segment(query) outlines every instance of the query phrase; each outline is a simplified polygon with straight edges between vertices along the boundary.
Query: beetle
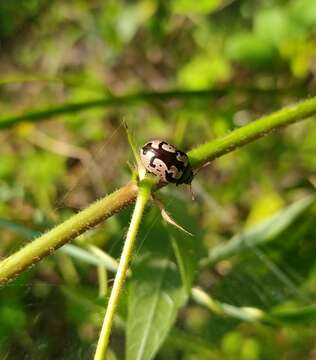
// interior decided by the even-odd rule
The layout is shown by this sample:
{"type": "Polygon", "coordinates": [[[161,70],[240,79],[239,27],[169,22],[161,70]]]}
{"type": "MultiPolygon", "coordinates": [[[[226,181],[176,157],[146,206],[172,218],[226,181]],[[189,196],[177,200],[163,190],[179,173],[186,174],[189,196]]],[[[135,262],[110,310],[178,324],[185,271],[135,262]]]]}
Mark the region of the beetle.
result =
{"type": "Polygon", "coordinates": [[[151,140],[142,146],[140,153],[141,160],[147,171],[159,177],[162,182],[169,183],[175,183],[176,185],[185,184],[191,184],[194,176],[192,168],[189,162],[189,159],[186,153],[178,149],[174,146],[163,140],[151,140]]]}

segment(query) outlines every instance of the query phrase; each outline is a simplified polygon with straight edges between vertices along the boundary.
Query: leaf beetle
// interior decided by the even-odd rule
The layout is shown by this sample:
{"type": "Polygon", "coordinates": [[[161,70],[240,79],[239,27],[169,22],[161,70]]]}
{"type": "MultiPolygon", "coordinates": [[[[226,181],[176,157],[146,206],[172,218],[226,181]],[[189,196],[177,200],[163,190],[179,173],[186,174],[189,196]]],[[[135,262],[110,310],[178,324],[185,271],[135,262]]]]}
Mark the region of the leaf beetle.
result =
{"type": "Polygon", "coordinates": [[[176,149],[176,147],[163,140],[151,140],[141,147],[140,154],[141,160],[147,171],[159,177],[162,182],[169,183],[175,183],[176,185],[185,184],[191,184],[194,176],[187,154],[180,150],[176,149]]]}

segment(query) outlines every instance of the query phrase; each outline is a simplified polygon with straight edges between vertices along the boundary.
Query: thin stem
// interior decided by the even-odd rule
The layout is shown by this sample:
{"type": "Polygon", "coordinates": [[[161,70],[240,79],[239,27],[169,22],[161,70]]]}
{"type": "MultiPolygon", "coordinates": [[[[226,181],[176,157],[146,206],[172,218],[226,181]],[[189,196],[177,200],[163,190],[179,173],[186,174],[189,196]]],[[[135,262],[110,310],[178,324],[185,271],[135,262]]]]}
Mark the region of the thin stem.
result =
{"type": "Polygon", "coordinates": [[[194,287],[191,292],[192,299],[201,305],[206,307],[215,314],[219,316],[226,316],[249,322],[260,322],[272,324],[276,324],[269,315],[262,310],[258,308],[250,307],[239,307],[232,305],[220,302],[214,299],[199,287],[194,287]]]}
{"type": "Polygon", "coordinates": [[[73,239],[92,227],[111,216],[134,201],[137,195],[137,187],[135,183],[130,182],[119,190],[94,203],[84,210],[73,216],[64,222],[25,246],[17,252],[7,258],[0,263],[0,284],[6,282],[33,264],[37,262],[70,240],[73,239]]]}
{"type": "MultiPolygon", "coordinates": [[[[97,266],[98,274],[99,296],[100,297],[104,297],[106,296],[108,287],[107,286],[108,275],[107,274],[107,270],[104,266],[100,265],[97,266]]],[[[102,250],[95,246],[91,245],[89,249],[90,249],[91,253],[92,253],[98,257],[99,255],[99,251],[103,254],[104,254],[102,250]]]]}
{"type": "Polygon", "coordinates": [[[258,308],[252,307],[240,307],[220,302],[221,301],[216,300],[199,287],[194,287],[191,291],[192,299],[198,304],[207,308],[216,315],[224,317],[229,317],[244,321],[262,324],[279,327],[277,326],[296,324],[305,324],[305,319],[309,320],[311,315],[315,313],[315,306],[313,305],[298,307],[294,307],[286,309],[275,309],[268,312],[258,308]]]}
{"type": "Polygon", "coordinates": [[[136,237],[145,208],[150,196],[152,186],[150,182],[146,179],[140,183],[139,190],[134,211],[132,217],[124,245],[119,264],[118,270],[116,274],[113,286],[107,308],[100,334],[94,359],[97,360],[104,360],[108,346],[113,320],[119,299],[127,273],[129,264],[136,239],[136,237]]]}
{"type": "MultiPolygon", "coordinates": [[[[95,203],[51,230],[6,259],[0,262],[0,284],[8,281],[21,272],[67,242],[75,238],[86,230],[96,225],[135,201],[137,193],[137,187],[132,181],[117,191],[95,203]]],[[[197,147],[188,153],[192,166],[196,168],[208,162],[269,133],[274,130],[279,128],[304,119],[308,117],[316,114],[316,97],[298,103],[255,121],[224,136],[197,147]]]]}
{"type": "MultiPolygon", "coordinates": [[[[142,92],[128,95],[116,96],[107,96],[93,100],[77,102],[70,102],[55,106],[51,106],[46,108],[32,111],[27,111],[19,115],[10,115],[0,118],[0,129],[9,128],[23,121],[36,122],[46,120],[51,117],[55,117],[84,110],[95,108],[123,106],[141,102],[166,101],[175,99],[184,100],[192,98],[210,98],[219,97],[231,93],[245,93],[267,95],[265,94],[273,95],[284,94],[284,90],[277,89],[241,88],[225,87],[227,88],[196,90],[173,90],[157,92],[142,92]]],[[[294,90],[285,90],[290,93],[294,90]]]]}

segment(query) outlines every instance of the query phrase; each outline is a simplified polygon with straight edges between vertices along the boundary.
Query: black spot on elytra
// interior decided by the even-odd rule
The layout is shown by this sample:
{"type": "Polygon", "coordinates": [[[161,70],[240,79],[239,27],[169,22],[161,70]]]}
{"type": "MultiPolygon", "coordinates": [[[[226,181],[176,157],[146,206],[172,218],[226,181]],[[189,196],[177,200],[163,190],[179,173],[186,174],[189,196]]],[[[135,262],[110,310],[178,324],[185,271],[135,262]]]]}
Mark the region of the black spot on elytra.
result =
{"type": "Polygon", "coordinates": [[[153,156],[150,161],[150,164],[149,165],[154,168],[156,168],[156,164],[153,163],[154,161],[157,157],[155,156],[153,156]]]}
{"type": "Polygon", "coordinates": [[[163,150],[163,145],[169,145],[167,142],[163,141],[161,143],[160,141],[158,148],[159,146],[159,149],[163,151],[168,151],[164,149],[163,150]]]}
{"type": "Polygon", "coordinates": [[[144,147],[143,145],[142,149],[143,155],[146,155],[147,152],[152,149],[152,142],[147,143],[144,147]]]}

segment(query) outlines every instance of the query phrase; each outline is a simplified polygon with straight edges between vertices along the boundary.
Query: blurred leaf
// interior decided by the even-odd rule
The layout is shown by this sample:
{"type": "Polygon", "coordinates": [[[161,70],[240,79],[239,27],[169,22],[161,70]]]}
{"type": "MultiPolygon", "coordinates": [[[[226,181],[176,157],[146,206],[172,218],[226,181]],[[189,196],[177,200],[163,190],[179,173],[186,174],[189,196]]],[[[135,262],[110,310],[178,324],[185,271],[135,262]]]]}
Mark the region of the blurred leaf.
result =
{"type": "Polygon", "coordinates": [[[219,245],[210,250],[208,259],[203,261],[203,263],[214,263],[219,261],[219,260],[227,258],[233,255],[238,254],[245,250],[249,249],[272,240],[282,232],[286,230],[298,217],[315,203],[316,197],[314,196],[309,196],[298,201],[272,216],[266,220],[241,233],[236,235],[227,242],[227,243],[219,245]]]}
{"type": "Polygon", "coordinates": [[[7,304],[1,304],[0,310],[1,326],[0,334],[2,335],[1,338],[6,334],[9,333],[13,334],[12,333],[20,331],[25,325],[27,319],[26,315],[23,310],[21,304],[13,303],[9,303],[7,304]]]}
{"type": "Polygon", "coordinates": [[[15,169],[17,160],[16,156],[15,156],[12,154],[6,154],[6,156],[2,156],[0,164],[0,179],[3,179],[11,175],[15,169]]]}
{"type": "Polygon", "coordinates": [[[228,38],[226,49],[226,53],[229,59],[245,64],[253,66],[267,66],[271,64],[276,54],[274,49],[269,42],[259,38],[259,37],[252,33],[237,33],[228,38]]]}
{"type": "Polygon", "coordinates": [[[231,331],[233,332],[228,332],[223,338],[222,342],[222,346],[224,353],[231,356],[231,359],[235,358],[239,358],[239,354],[242,344],[242,336],[240,333],[236,331],[231,331]]]}
{"type": "Polygon", "coordinates": [[[67,314],[69,318],[76,322],[80,323],[87,320],[88,318],[92,319],[94,323],[99,324],[102,320],[104,315],[105,307],[105,303],[104,299],[100,300],[97,296],[96,291],[85,287],[80,287],[62,286],[61,291],[65,296],[65,297],[68,302],[68,309],[67,314]]]}
{"type": "MultiPolygon", "coordinates": [[[[72,244],[64,244],[61,248],[57,250],[85,263],[98,266],[100,265],[111,271],[116,272],[118,264],[115,259],[104,253],[103,256],[96,255],[91,252],[72,244]]],[[[31,239],[35,238],[41,234],[39,231],[35,231],[20,224],[18,224],[10,220],[0,218],[0,227],[11,230],[17,234],[21,236],[26,238],[31,239]]]]}
{"type": "Polygon", "coordinates": [[[172,3],[172,7],[174,12],[184,14],[191,15],[192,13],[195,14],[205,14],[210,13],[218,8],[223,2],[223,0],[201,0],[197,2],[193,0],[174,0],[172,3]]]}
{"type": "Polygon", "coordinates": [[[90,252],[75,245],[70,244],[66,244],[61,248],[58,250],[76,259],[89,264],[94,265],[100,265],[111,271],[116,272],[118,266],[117,262],[108,255],[107,256],[109,257],[103,256],[104,257],[98,256],[90,252]]]}
{"type": "Polygon", "coordinates": [[[251,209],[246,221],[245,227],[248,228],[260,222],[269,217],[273,214],[279,210],[284,206],[284,202],[278,193],[270,190],[266,191],[263,190],[258,199],[252,199],[251,209]]]}
{"type": "Polygon", "coordinates": [[[48,0],[12,0],[9,2],[0,2],[0,37],[7,37],[12,35],[19,30],[20,26],[26,21],[34,16],[40,9],[40,7],[48,0]]]}
{"type": "Polygon", "coordinates": [[[280,46],[284,41],[289,40],[294,36],[297,35],[297,26],[292,22],[287,13],[285,8],[280,8],[274,7],[272,8],[264,9],[257,13],[254,22],[254,31],[257,36],[258,34],[258,41],[262,40],[276,47],[280,46]]]}
{"type": "Polygon", "coordinates": [[[316,4],[314,0],[292,0],[289,5],[289,9],[293,18],[294,19],[298,22],[301,27],[304,26],[313,27],[314,32],[315,30],[316,14],[316,4]]]}
{"type": "Polygon", "coordinates": [[[179,329],[173,328],[170,333],[166,341],[166,346],[169,346],[183,353],[192,353],[198,355],[198,359],[203,360],[217,360],[219,355],[215,345],[202,338],[179,329]]]}
{"type": "Polygon", "coordinates": [[[198,258],[196,253],[196,249],[193,245],[194,237],[190,237],[190,236],[186,234],[180,235],[178,234],[174,236],[171,234],[170,238],[174,251],[177,260],[178,266],[182,281],[185,287],[187,292],[189,293],[196,275],[197,266],[198,262],[198,258]]]}
{"type": "Polygon", "coordinates": [[[297,308],[282,310],[273,311],[269,314],[279,321],[285,324],[292,325],[310,325],[315,323],[316,321],[316,305],[309,305],[311,306],[306,306],[301,308],[297,308]]]}
{"type": "Polygon", "coordinates": [[[183,283],[188,293],[190,293],[193,282],[197,274],[198,261],[202,253],[202,248],[203,234],[200,227],[198,225],[198,214],[189,213],[189,207],[186,206],[186,202],[180,199],[174,199],[174,201],[170,201],[171,198],[169,198],[168,210],[173,217],[185,225],[188,231],[192,232],[193,236],[191,236],[167,224],[166,226],[169,236],[175,255],[182,280],[183,283]]]}
{"type": "Polygon", "coordinates": [[[310,71],[311,63],[316,56],[316,51],[314,45],[314,41],[311,39],[298,39],[297,41],[293,40],[288,42],[281,47],[281,54],[286,60],[290,61],[290,64],[293,75],[298,78],[303,78],[307,76],[310,71]]]}
{"type": "Polygon", "coordinates": [[[241,351],[241,359],[244,360],[259,360],[260,358],[260,345],[259,341],[256,340],[258,339],[249,338],[244,340],[241,351]]]}
{"type": "Polygon", "coordinates": [[[44,209],[48,209],[52,206],[52,202],[56,194],[56,184],[61,181],[65,172],[65,158],[46,152],[35,152],[33,153],[25,154],[23,165],[20,169],[19,179],[28,187],[30,188],[39,205],[44,209]]]}
{"type": "Polygon", "coordinates": [[[32,239],[39,235],[41,233],[36,231],[19,224],[16,223],[10,220],[4,219],[0,219],[0,228],[3,228],[11,230],[17,234],[18,234],[24,237],[32,239]]]}
{"type": "Polygon", "coordinates": [[[117,24],[117,29],[118,33],[122,39],[126,42],[130,41],[140,26],[148,17],[152,16],[156,8],[156,2],[152,0],[145,0],[137,2],[133,5],[129,5],[125,4],[123,11],[121,11],[117,24]]]}
{"type": "Polygon", "coordinates": [[[225,317],[227,316],[238,319],[243,321],[252,322],[266,321],[266,315],[261,309],[250,307],[239,307],[224,303],[214,299],[200,288],[194,287],[191,293],[193,299],[199,304],[207,308],[215,314],[225,317]]]}
{"type": "Polygon", "coordinates": [[[133,276],[131,280],[129,297],[128,312],[127,335],[127,360],[146,360],[153,359],[159,348],[162,344],[168,333],[176,318],[179,307],[183,305],[186,300],[185,290],[182,286],[178,272],[174,264],[170,261],[168,255],[164,258],[148,258],[133,268],[133,276]]]}
{"type": "Polygon", "coordinates": [[[180,86],[184,88],[191,89],[204,89],[212,87],[213,84],[220,81],[227,81],[231,76],[231,69],[230,64],[224,56],[216,55],[201,55],[194,58],[181,69],[178,72],[178,81],[180,86]]]}
{"type": "Polygon", "coordinates": [[[18,184],[14,184],[2,183],[4,184],[0,184],[0,203],[4,204],[4,203],[9,201],[15,199],[23,198],[24,194],[23,188],[19,185],[18,184]]]}

